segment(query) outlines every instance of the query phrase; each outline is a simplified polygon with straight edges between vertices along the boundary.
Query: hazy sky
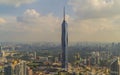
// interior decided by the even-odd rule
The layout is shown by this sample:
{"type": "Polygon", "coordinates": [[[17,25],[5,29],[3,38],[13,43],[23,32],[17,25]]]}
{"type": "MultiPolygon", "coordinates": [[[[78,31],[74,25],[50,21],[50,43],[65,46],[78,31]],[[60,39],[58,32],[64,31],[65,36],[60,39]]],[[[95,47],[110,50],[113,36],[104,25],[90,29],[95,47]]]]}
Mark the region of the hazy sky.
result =
{"type": "Polygon", "coordinates": [[[39,42],[43,41],[50,42],[60,42],[61,38],[61,26],[63,14],[63,7],[66,6],[66,19],[68,23],[69,35],[69,41],[72,42],[90,41],[105,42],[120,42],[120,0],[0,0],[0,41],[27,42],[39,42]]]}

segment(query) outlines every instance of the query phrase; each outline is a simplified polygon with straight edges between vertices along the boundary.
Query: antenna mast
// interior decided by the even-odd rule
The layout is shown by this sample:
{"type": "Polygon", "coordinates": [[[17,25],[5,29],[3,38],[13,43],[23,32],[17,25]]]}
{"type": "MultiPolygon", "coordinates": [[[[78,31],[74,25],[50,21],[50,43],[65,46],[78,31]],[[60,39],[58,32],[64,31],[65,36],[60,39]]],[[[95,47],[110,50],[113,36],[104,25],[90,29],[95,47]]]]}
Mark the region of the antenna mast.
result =
{"type": "Polygon", "coordinates": [[[65,21],[65,7],[64,5],[64,10],[63,11],[64,15],[63,16],[65,21]]]}

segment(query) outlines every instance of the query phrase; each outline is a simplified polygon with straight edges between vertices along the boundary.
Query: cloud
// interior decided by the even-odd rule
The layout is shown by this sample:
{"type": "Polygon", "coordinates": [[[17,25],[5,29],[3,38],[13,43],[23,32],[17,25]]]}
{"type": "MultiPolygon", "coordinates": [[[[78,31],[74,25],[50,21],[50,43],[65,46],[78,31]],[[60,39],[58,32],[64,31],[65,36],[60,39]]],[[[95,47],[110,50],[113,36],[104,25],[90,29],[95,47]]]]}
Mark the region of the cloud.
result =
{"type": "Polygon", "coordinates": [[[120,11],[119,9],[120,5],[120,1],[118,0],[69,0],[68,4],[72,7],[73,11],[74,12],[76,17],[74,17],[74,19],[68,21],[69,23],[69,31],[70,29],[69,33],[71,41],[97,41],[104,42],[108,41],[110,42],[114,41],[116,42],[120,41],[120,37],[119,33],[120,31],[119,27],[120,29],[120,23],[119,21],[120,17],[120,13],[119,15],[120,11]]]}
{"type": "Polygon", "coordinates": [[[61,21],[58,17],[54,16],[52,13],[46,14],[48,15],[43,15],[38,12],[34,9],[28,9],[22,14],[24,15],[19,16],[16,18],[17,22],[17,25],[19,29],[17,30],[21,30],[25,31],[25,35],[26,34],[24,38],[27,38],[27,40],[40,41],[50,41],[54,40],[55,41],[59,41],[60,37],[60,32],[61,24],[60,20],[61,21]]]}
{"type": "Polygon", "coordinates": [[[24,12],[22,13],[24,14],[17,17],[10,16],[12,17],[7,17],[7,23],[4,23],[6,24],[0,26],[0,33],[1,37],[0,42],[1,40],[4,41],[11,41],[26,42],[37,42],[41,41],[45,42],[43,41],[52,42],[56,42],[60,41],[60,37],[61,33],[60,32],[61,24],[61,20],[57,17],[52,14],[53,13],[46,14],[48,15],[43,15],[38,12],[34,9],[28,9],[24,12]]]}
{"type": "Polygon", "coordinates": [[[0,24],[6,23],[6,20],[2,18],[0,18],[0,24]]]}
{"type": "Polygon", "coordinates": [[[0,4],[13,5],[17,7],[21,5],[22,4],[29,4],[36,1],[37,0],[0,0],[0,4]]]}
{"type": "MultiPolygon", "coordinates": [[[[41,15],[40,13],[33,9],[27,9],[22,16],[18,16],[17,18],[17,22],[22,25],[28,26],[29,27],[36,27],[35,30],[38,30],[36,29],[41,30],[39,29],[40,27],[42,31],[42,27],[44,27],[43,30],[47,30],[45,29],[52,30],[53,32],[54,28],[57,28],[58,27],[58,23],[60,23],[60,21],[58,17],[53,16],[53,15],[54,14],[50,13],[46,15],[41,15]]],[[[34,28],[30,28],[32,29],[34,28]]]]}
{"type": "Polygon", "coordinates": [[[40,15],[36,10],[32,9],[27,9],[22,16],[18,16],[17,19],[18,22],[25,23],[31,23],[32,24],[38,22],[38,21],[40,17],[40,15]]]}
{"type": "Polygon", "coordinates": [[[118,0],[69,0],[69,3],[67,4],[71,5],[74,11],[78,17],[79,18],[83,19],[96,18],[107,17],[111,17],[117,15],[119,15],[120,11],[119,8],[120,10],[119,6],[120,8],[120,1],[118,0]]]}
{"type": "MultiPolygon", "coordinates": [[[[76,19],[70,20],[68,21],[69,27],[69,41],[75,41],[73,42],[80,41],[92,41],[107,42],[114,42],[112,41],[116,42],[120,41],[120,39],[117,38],[120,38],[119,31],[120,33],[120,25],[119,25],[120,23],[116,23],[116,21],[119,19],[115,17],[112,18],[107,19],[105,18],[93,19],[81,20],[77,19],[76,21],[76,19]]],[[[120,19],[120,16],[119,17],[120,19]]]]}
{"type": "MultiPolygon", "coordinates": [[[[14,41],[21,41],[23,42],[28,41],[37,42],[41,41],[54,42],[60,42],[61,40],[61,28],[62,18],[59,18],[53,15],[53,13],[50,13],[46,15],[42,15],[41,13],[34,9],[27,9],[27,10],[23,12],[23,14],[11,19],[12,18],[7,19],[7,23],[6,23],[0,27],[0,31],[1,39],[9,41],[9,40],[14,41]]],[[[102,14],[92,14],[95,17],[92,17],[91,14],[88,14],[90,17],[87,16],[82,18],[77,18],[67,14],[66,17],[67,22],[68,24],[69,42],[89,41],[93,41],[108,42],[116,42],[120,41],[120,34],[119,36],[120,28],[119,30],[120,26],[119,18],[120,20],[120,15],[116,13],[115,15],[111,14],[110,17],[106,16],[100,16],[102,14]],[[95,15],[99,15],[100,17],[99,17],[95,15]]],[[[91,8],[95,11],[99,11],[101,12],[106,7],[107,9],[107,7],[111,8],[111,6],[106,5],[103,7],[98,4],[98,7],[96,8],[91,8]]],[[[75,12],[74,10],[75,13],[80,13],[80,11],[77,11],[81,8],[77,8],[75,12]]],[[[81,14],[76,14],[76,16],[81,17],[81,14]]],[[[92,4],[92,7],[96,5],[92,4]]],[[[76,6],[78,7],[82,6],[80,5],[76,6]]],[[[86,11],[86,8],[84,8],[81,10],[85,9],[86,11]]],[[[111,5],[113,4],[111,3],[110,3],[111,5]]],[[[73,8],[75,8],[74,5],[73,8]]],[[[76,1],[78,0],[74,0],[76,1]]],[[[86,12],[85,10],[84,12],[86,12]]]]}

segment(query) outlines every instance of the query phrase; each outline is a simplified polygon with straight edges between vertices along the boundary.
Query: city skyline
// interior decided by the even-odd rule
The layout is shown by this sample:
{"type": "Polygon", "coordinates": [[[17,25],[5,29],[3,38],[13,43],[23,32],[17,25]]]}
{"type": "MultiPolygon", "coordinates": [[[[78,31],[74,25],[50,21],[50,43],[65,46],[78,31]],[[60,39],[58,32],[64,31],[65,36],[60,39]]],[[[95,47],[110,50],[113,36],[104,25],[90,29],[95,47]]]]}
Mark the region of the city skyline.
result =
{"type": "Polygon", "coordinates": [[[6,41],[15,42],[44,42],[42,41],[49,42],[60,42],[61,30],[62,14],[62,12],[61,12],[64,6],[66,6],[66,19],[68,23],[69,21],[68,33],[69,31],[69,41],[72,42],[90,41],[95,42],[120,42],[120,34],[119,36],[120,28],[120,24],[119,20],[120,16],[120,9],[119,11],[120,1],[118,0],[83,0],[85,1],[81,0],[54,0],[50,1],[46,0],[10,0],[12,1],[6,0],[1,0],[0,3],[0,37],[1,35],[0,41],[3,41],[8,42],[6,41]]]}

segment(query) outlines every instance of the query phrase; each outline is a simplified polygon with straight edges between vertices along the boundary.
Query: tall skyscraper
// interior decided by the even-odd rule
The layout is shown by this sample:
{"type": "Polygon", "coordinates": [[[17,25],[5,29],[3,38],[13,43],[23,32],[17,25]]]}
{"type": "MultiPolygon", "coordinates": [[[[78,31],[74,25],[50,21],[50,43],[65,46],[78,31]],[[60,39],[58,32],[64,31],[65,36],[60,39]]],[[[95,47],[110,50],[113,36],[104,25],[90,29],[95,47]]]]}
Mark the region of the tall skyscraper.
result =
{"type": "Polygon", "coordinates": [[[67,64],[68,66],[67,54],[68,40],[68,27],[67,23],[65,19],[65,7],[64,10],[64,17],[63,15],[64,18],[62,24],[62,34],[61,38],[62,50],[62,68],[65,70],[67,70],[67,66],[68,68],[67,64]]]}
{"type": "Polygon", "coordinates": [[[120,75],[120,59],[118,58],[116,59],[111,63],[110,68],[110,75],[120,75]]]}

